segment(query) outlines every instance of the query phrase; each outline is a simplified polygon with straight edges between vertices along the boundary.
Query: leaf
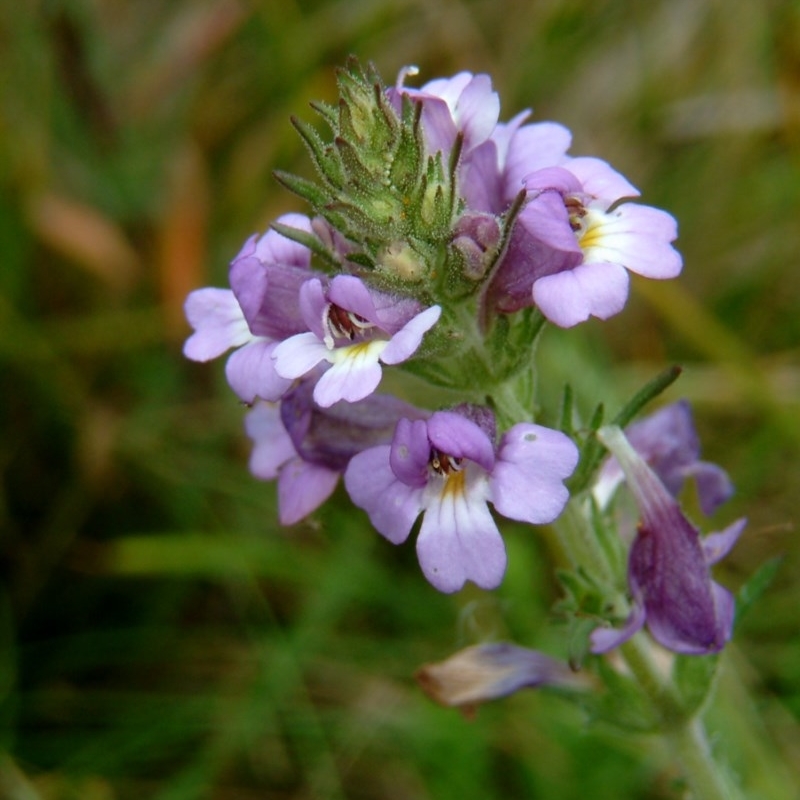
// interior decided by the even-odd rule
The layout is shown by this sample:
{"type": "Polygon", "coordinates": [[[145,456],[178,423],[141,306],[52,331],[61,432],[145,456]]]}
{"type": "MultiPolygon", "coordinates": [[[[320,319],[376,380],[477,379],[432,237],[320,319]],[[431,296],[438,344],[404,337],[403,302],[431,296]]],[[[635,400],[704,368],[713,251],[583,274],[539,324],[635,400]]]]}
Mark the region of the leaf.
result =
{"type": "Polygon", "coordinates": [[[675,660],[673,667],[673,680],[681,696],[684,708],[688,715],[693,715],[698,712],[708,697],[713,685],[719,659],[718,655],[708,656],[686,655],[678,655],[675,660]]]}

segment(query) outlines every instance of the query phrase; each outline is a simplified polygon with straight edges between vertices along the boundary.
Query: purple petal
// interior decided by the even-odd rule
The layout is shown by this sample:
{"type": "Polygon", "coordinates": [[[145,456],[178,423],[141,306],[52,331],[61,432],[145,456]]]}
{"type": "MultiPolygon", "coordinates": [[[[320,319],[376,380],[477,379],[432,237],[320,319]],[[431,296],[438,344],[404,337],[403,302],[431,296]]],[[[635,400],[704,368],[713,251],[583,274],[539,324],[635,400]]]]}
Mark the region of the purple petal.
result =
{"type": "Polygon", "coordinates": [[[392,442],[390,456],[390,466],[396,477],[409,486],[416,488],[424,488],[428,479],[428,465],[430,457],[430,443],[427,432],[427,423],[422,420],[401,419],[397,424],[392,442]]]}
{"type": "Polygon", "coordinates": [[[433,327],[441,316],[441,307],[435,304],[414,317],[399,331],[393,336],[380,356],[381,361],[388,365],[398,364],[410,358],[420,346],[424,334],[433,327]]]}
{"type": "Polygon", "coordinates": [[[469,646],[442,662],[424,665],[414,676],[424,691],[435,701],[446,706],[471,706],[485,701],[507,696],[523,688],[533,688],[543,684],[551,684],[578,688],[585,685],[566,663],[558,661],[542,653],[505,642],[469,646]]]}
{"type": "Polygon", "coordinates": [[[487,139],[492,133],[497,123],[500,109],[500,103],[498,94],[492,90],[491,80],[488,75],[483,74],[472,77],[458,97],[453,110],[454,119],[458,128],[464,135],[463,151],[466,153],[487,139]]]}
{"type": "Polygon", "coordinates": [[[317,364],[329,358],[329,352],[325,345],[314,333],[308,332],[298,334],[276,345],[273,352],[274,368],[278,375],[286,379],[294,379],[302,377],[314,368],[317,364]]]}
{"type": "MultiPolygon", "coordinates": [[[[311,253],[308,248],[301,244],[280,234],[275,230],[271,229],[257,241],[255,252],[256,257],[263,262],[288,266],[290,265],[306,269],[310,267],[311,253]]],[[[308,216],[297,213],[290,213],[279,216],[275,222],[306,233],[312,233],[311,221],[308,216]]]]}
{"type": "Polygon", "coordinates": [[[590,226],[581,239],[581,244],[586,262],[606,262],[620,264],[644,277],[656,279],[668,279],[677,276],[682,268],[682,257],[669,243],[677,237],[677,226],[674,218],[663,210],[631,203],[626,203],[605,214],[590,209],[590,226]]]}
{"type": "Polygon", "coordinates": [[[567,128],[557,123],[549,122],[541,122],[522,126],[511,139],[505,160],[500,150],[500,163],[504,170],[505,199],[509,202],[523,186],[523,178],[536,171],[560,164],[571,143],[571,133],[567,128]]]}
{"type": "Polygon", "coordinates": [[[528,232],[523,225],[515,225],[512,232],[511,240],[504,256],[489,284],[482,304],[484,312],[495,309],[508,313],[533,305],[532,288],[536,281],[546,276],[572,269],[582,261],[583,254],[573,236],[574,248],[570,253],[549,247],[528,232]]]}
{"type": "Polygon", "coordinates": [[[641,629],[644,624],[646,616],[644,606],[639,602],[635,602],[630,615],[624,626],[620,628],[598,627],[590,635],[591,652],[597,654],[605,653],[621,645],[641,629]]]}
{"type": "Polygon", "coordinates": [[[401,544],[407,537],[415,520],[422,510],[422,490],[407,485],[396,478],[390,466],[390,446],[381,445],[359,453],[351,459],[344,476],[345,486],[353,503],[367,512],[372,523],[378,532],[394,544],[401,544]]]}
{"type": "Polygon", "coordinates": [[[575,175],[568,170],[557,166],[550,166],[532,172],[523,178],[523,185],[530,194],[550,193],[563,196],[583,193],[582,185],[575,175]]]}
{"type": "Polygon", "coordinates": [[[629,181],[606,162],[600,159],[591,157],[568,158],[561,166],[573,173],[579,180],[583,187],[583,191],[595,197],[603,200],[606,208],[622,198],[638,197],[641,193],[629,181]]]}
{"type": "Polygon", "coordinates": [[[465,458],[476,463],[486,472],[491,472],[495,464],[494,445],[479,425],[459,413],[445,411],[433,413],[427,424],[427,432],[430,443],[441,453],[457,458],[465,458]]]}
{"type": "Polygon", "coordinates": [[[288,461],[297,455],[291,440],[282,423],[279,406],[260,401],[245,417],[245,432],[254,443],[249,462],[249,469],[255,477],[265,480],[271,480],[276,478],[281,467],[288,461]]]}
{"type": "Polygon", "coordinates": [[[325,339],[327,332],[324,327],[324,317],[328,302],[325,289],[320,279],[313,278],[304,283],[301,287],[299,293],[299,306],[302,317],[308,329],[321,341],[325,339]]]}
{"type": "Polygon", "coordinates": [[[523,227],[529,234],[539,241],[548,246],[566,253],[582,253],[579,243],[571,226],[568,213],[561,194],[556,191],[545,191],[537,195],[532,196],[519,215],[516,225],[523,227]]]}
{"type": "Polygon", "coordinates": [[[373,395],[357,403],[339,402],[328,408],[322,408],[313,401],[314,381],[305,380],[289,391],[282,399],[280,409],[281,420],[298,454],[305,460],[342,472],[355,454],[376,445],[391,443],[398,420],[403,418],[424,419],[430,414],[389,395],[373,395]]]}
{"type": "Polygon", "coordinates": [[[740,518],[720,532],[707,535],[701,540],[701,544],[706,563],[710,565],[715,564],[727,555],[737,542],[747,523],[746,518],[740,518]]]}
{"type": "Polygon", "coordinates": [[[416,546],[419,560],[423,573],[430,583],[441,592],[450,593],[458,591],[468,579],[485,589],[494,589],[501,583],[506,567],[506,554],[503,541],[483,497],[477,492],[446,491],[426,508],[416,546]]]}
{"type": "Polygon", "coordinates": [[[270,401],[277,401],[291,385],[291,381],[279,375],[276,371],[272,356],[277,343],[264,339],[256,339],[231,354],[226,365],[226,376],[230,386],[243,402],[250,404],[258,398],[270,401]]]}
{"type": "Polygon", "coordinates": [[[374,324],[378,323],[377,311],[369,290],[361,279],[348,275],[338,275],[331,282],[328,292],[328,301],[342,308],[352,312],[374,324]]]}
{"type": "Polygon", "coordinates": [[[533,286],[533,299],[544,315],[552,322],[564,328],[571,327],[586,320],[590,316],[607,319],[622,310],[627,299],[629,279],[626,270],[617,264],[607,263],[582,264],[573,269],[540,278],[533,286]]]}
{"type": "Polygon", "coordinates": [[[183,351],[185,356],[191,360],[204,362],[219,356],[230,348],[241,346],[253,338],[241,309],[232,291],[218,288],[205,288],[190,292],[185,302],[185,313],[188,321],[195,331],[185,342],[183,351]]]}
{"type": "Polygon", "coordinates": [[[519,423],[506,432],[501,441],[498,459],[490,478],[491,500],[497,511],[509,518],[534,524],[550,523],[560,514],[570,495],[562,481],[572,474],[578,460],[578,451],[571,439],[561,432],[533,424],[519,423]]]}
{"type": "Polygon", "coordinates": [[[340,476],[340,472],[307,462],[298,457],[286,463],[281,471],[278,480],[279,520],[284,525],[295,524],[314,511],[328,499],[333,492],[340,476]]]}
{"type": "Polygon", "coordinates": [[[733,495],[734,489],[731,481],[726,471],[714,464],[707,462],[697,461],[684,469],[684,474],[688,477],[693,477],[696,483],[700,507],[704,514],[710,515],[733,495]]]}

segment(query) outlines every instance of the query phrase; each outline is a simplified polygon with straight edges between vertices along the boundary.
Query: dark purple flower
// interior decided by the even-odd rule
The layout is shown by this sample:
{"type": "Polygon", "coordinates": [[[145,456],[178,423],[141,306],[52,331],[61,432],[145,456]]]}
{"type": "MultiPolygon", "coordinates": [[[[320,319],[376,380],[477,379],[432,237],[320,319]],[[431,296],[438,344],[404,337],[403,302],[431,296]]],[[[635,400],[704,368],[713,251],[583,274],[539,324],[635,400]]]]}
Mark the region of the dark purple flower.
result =
{"type": "Polygon", "coordinates": [[[628,485],[640,509],[641,521],[629,555],[628,577],[633,609],[623,629],[598,628],[591,635],[592,650],[597,653],[605,652],[624,642],[646,623],[654,639],[668,649],[685,654],[706,654],[720,651],[731,637],[734,614],[734,600],[730,592],[712,580],[709,567],[732,548],[745,525],[745,520],[738,520],[722,532],[702,539],[698,531],[684,516],[678,504],[656,475],[631,446],[619,428],[611,426],[600,429],[598,436],[620,463],[628,485]]]}
{"type": "Polygon", "coordinates": [[[472,646],[459,651],[443,661],[424,665],[416,672],[415,677],[420,686],[431,699],[445,706],[469,709],[481,703],[507,696],[525,688],[533,688],[543,685],[553,685],[576,689],[587,687],[587,681],[572,671],[567,664],[537,651],[506,642],[499,642],[472,646]]]}
{"type": "Polygon", "coordinates": [[[424,575],[438,590],[451,593],[461,588],[467,579],[486,589],[498,587],[506,568],[505,546],[487,505],[490,501],[498,512],[512,519],[538,524],[550,522],[559,515],[569,497],[562,481],[572,473],[579,455],[573,442],[562,433],[538,425],[519,423],[504,434],[497,449],[494,443],[494,417],[486,408],[479,414],[466,410],[436,412],[427,420],[400,419],[391,444],[366,450],[352,459],[345,474],[345,484],[353,502],[367,512],[376,530],[396,545],[406,540],[417,517],[424,512],[416,548],[424,575]]]}
{"type": "Polygon", "coordinates": [[[421,418],[427,414],[391,396],[374,395],[356,404],[340,403],[326,409],[319,408],[313,401],[314,381],[303,381],[286,393],[280,404],[261,402],[246,415],[245,428],[253,443],[249,469],[255,476],[264,480],[278,479],[279,520],[286,525],[294,524],[319,507],[333,492],[350,459],[359,451],[390,441],[397,421],[402,417],[421,418]]]}
{"type": "Polygon", "coordinates": [[[306,331],[290,337],[276,347],[273,354],[276,372],[285,379],[300,378],[322,363],[331,365],[316,384],[314,399],[320,406],[327,407],[340,400],[355,402],[366,397],[374,391],[382,377],[381,362],[388,365],[398,364],[410,358],[420,345],[424,334],[440,319],[441,307],[435,306],[422,310],[416,301],[369,289],[361,280],[353,276],[338,275],[326,287],[320,279],[313,279],[305,283],[300,289],[300,305],[306,331]]]}
{"type": "MultiPolygon", "coordinates": [[[[733,487],[727,473],[717,465],[700,460],[700,443],[693,421],[690,405],[685,399],[666,406],[641,420],[633,423],[625,429],[625,435],[632,447],[651,467],[671,494],[677,497],[687,479],[695,479],[701,509],[706,515],[710,515],[733,494],[733,487]]],[[[601,508],[606,505],[624,478],[624,474],[618,461],[612,456],[606,460],[599,472],[592,492],[601,508]]]]}

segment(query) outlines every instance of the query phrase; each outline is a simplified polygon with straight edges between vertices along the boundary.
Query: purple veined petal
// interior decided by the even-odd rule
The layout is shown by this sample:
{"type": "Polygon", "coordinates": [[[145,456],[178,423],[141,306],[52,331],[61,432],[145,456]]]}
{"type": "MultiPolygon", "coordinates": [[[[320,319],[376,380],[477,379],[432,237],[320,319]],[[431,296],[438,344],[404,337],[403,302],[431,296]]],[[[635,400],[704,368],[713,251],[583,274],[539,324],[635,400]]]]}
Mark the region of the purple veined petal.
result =
{"type": "Polygon", "coordinates": [[[720,532],[709,534],[701,539],[701,544],[704,556],[707,564],[712,565],[716,563],[726,556],[733,548],[741,535],[747,523],[747,518],[740,518],[720,532]]]}
{"type": "Polygon", "coordinates": [[[676,502],[667,492],[654,474],[642,463],[647,473],[641,472],[640,485],[646,494],[640,496],[639,490],[634,489],[643,519],[631,548],[629,560],[629,579],[635,596],[639,591],[644,601],[648,628],[655,640],[674,652],[696,655],[720,650],[727,639],[723,637],[715,603],[715,594],[697,531],[682,514],[676,502]]]}
{"type": "Polygon", "coordinates": [[[347,275],[337,275],[331,282],[328,292],[328,301],[361,317],[375,325],[378,321],[377,312],[370,291],[364,283],[358,277],[347,275]]]}
{"type": "Polygon", "coordinates": [[[434,305],[419,313],[390,339],[380,357],[381,361],[388,365],[394,365],[403,362],[412,356],[420,346],[424,334],[434,326],[441,316],[441,306],[434,305]]]}
{"type": "Polygon", "coordinates": [[[465,458],[480,466],[487,473],[491,472],[495,465],[494,443],[490,441],[487,435],[478,424],[459,413],[449,411],[435,412],[427,422],[427,432],[430,443],[441,453],[457,458],[465,458]]]}
{"type": "Polygon", "coordinates": [[[306,332],[291,337],[276,345],[272,354],[274,361],[274,368],[278,375],[290,380],[302,377],[322,361],[329,360],[330,352],[322,341],[313,332],[306,332]]]}
{"type": "Polygon", "coordinates": [[[562,481],[573,473],[578,461],[578,449],[571,439],[559,431],[528,423],[519,423],[506,432],[502,438],[496,464],[490,476],[491,501],[498,512],[509,518],[534,524],[543,524],[551,522],[560,514],[569,498],[569,493],[562,481]]]}
{"type": "Polygon", "coordinates": [[[428,465],[430,457],[430,444],[427,431],[427,422],[423,420],[413,420],[402,418],[397,424],[391,446],[390,457],[390,467],[397,478],[410,487],[419,488],[424,488],[428,479],[428,465]]]}
{"type": "Polygon", "coordinates": [[[266,339],[254,339],[249,343],[232,353],[226,364],[226,377],[230,386],[243,402],[250,404],[259,398],[269,401],[277,401],[291,385],[291,381],[277,374],[272,358],[276,343],[266,339]]]}
{"type": "Polygon", "coordinates": [[[710,515],[733,495],[734,491],[733,485],[726,471],[713,463],[697,461],[684,469],[684,474],[688,477],[693,477],[696,483],[699,503],[704,514],[710,515]]]}
{"type": "Polygon", "coordinates": [[[324,340],[327,333],[323,322],[328,301],[326,295],[325,289],[320,279],[313,278],[303,284],[300,289],[299,296],[299,305],[302,317],[308,328],[320,341],[324,340]]]}
{"type": "MultiPolygon", "coordinates": [[[[446,593],[458,591],[468,579],[483,589],[494,589],[500,584],[504,575],[507,561],[504,543],[486,503],[485,493],[474,485],[463,491],[448,489],[432,499],[432,492],[427,492],[426,508],[416,546],[419,561],[424,575],[435,588],[446,593]]],[[[468,464],[464,472],[471,468],[468,464]]]]}
{"type": "Polygon", "coordinates": [[[321,376],[314,390],[314,399],[321,407],[326,408],[339,401],[357,402],[372,394],[380,383],[382,371],[379,361],[380,354],[388,343],[384,340],[373,340],[337,348],[329,353],[325,351],[328,359],[333,365],[321,376]]]}
{"type": "Polygon", "coordinates": [[[643,627],[646,617],[644,606],[639,602],[635,602],[630,615],[624,626],[620,628],[598,627],[590,634],[590,642],[591,652],[595,654],[603,654],[619,646],[628,640],[643,627]]]}
{"type": "Polygon", "coordinates": [[[344,478],[347,491],[354,504],[366,512],[376,530],[393,544],[400,544],[406,540],[416,519],[422,511],[422,489],[406,485],[397,478],[390,467],[390,445],[381,445],[361,452],[353,457],[347,467],[344,478]]]}
{"type": "Polygon", "coordinates": [[[587,216],[587,228],[580,241],[586,263],[600,261],[620,264],[642,276],[653,279],[668,279],[677,276],[682,268],[682,257],[669,243],[677,237],[677,225],[674,218],[662,210],[633,203],[625,203],[607,214],[591,207],[587,216]]]}
{"type": "Polygon", "coordinates": [[[617,263],[587,263],[566,271],[540,278],[533,284],[533,299],[544,315],[552,322],[564,328],[571,327],[593,316],[606,320],[623,309],[628,295],[629,279],[626,270],[617,263]]]}
{"type": "MultiPolygon", "coordinates": [[[[497,146],[493,140],[487,140],[473,150],[461,161],[459,169],[460,175],[459,188],[469,210],[480,212],[501,213],[507,205],[502,191],[501,176],[498,170],[497,146]]],[[[521,184],[517,191],[523,190],[521,184]]]]}
{"type": "Polygon", "coordinates": [[[516,224],[520,226],[538,241],[554,249],[568,253],[582,253],[579,243],[571,226],[568,213],[561,194],[556,191],[546,191],[532,197],[527,203],[518,216],[516,224]]]}
{"type": "MultiPolygon", "coordinates": [[[[440,151],[448,155],[454,144],[458,132],[450,110],[446,102],[440,98],[430,96],[421,98],[423,102],[423,109],[421,117],[421,126],[428,153],[432,155],[440,151]]],[[[420,100],[418,95],[415,99],[420,100]]]]}
{"type": "Polygon", "coordinates": [[[573,269],[583,261],[583,254],[574,238],[574,249],[569,253],[548,246],[529,233],[523,225],[515,225],[505,254],[486,290],[482,301],[483,313],[490,309],[509,313],[534,304],[532,288],[539,279],[573,269]]]}
{"type": "Polygon", "coordinates": [[[464,136],[463,152],[467,153],[490,137],[497,123],[500,109],[500,102],[498,93],[493,91],[490,76],[483,74],[472,77],[458,97],[453,111],[453,115],[457,128],[463,132],[464,136]]]}
{"type": "Polygon", "coordinates": [[[421,96],[427,95],[437,97],[443,100],[447,105],[451,112],[456,108],[459,98],[470,83],[474,78],[473,74],[467,71],[462,71],[451,77],[447,78],[438,78],[427,82],[418,90],[421,96]]]}
{"type": "Polygon", "coordinates": [[[183,350],[185,356],[191,360],[204,362],[219,356],[231,348],[241,346],[253,338],[241,309],[232,291],[218,288],[205,288],[190,292],[185,302],[185,312],[188,322],[196,330],[185,342],[183,350]]]}
{"type": "Polygon", "coordinates": [[[278,478],[279,519],[282,525],[294,525],[314,511],[328,499],[333,492],[341,474],[337,471],[304,461],[298,457],[291,460],[283,467],[278,478]]]}
{"type": "MultiPolygon", "coordinates": [[[[491,141],[495,144],[496,156],[496,169],[501,173],[505,173],[508,156],[512,141],[524,123],[531,115],[531,109],[525,109],[517,114],[506,123],[497,123],[491,135],[491,141]]],[[[538,167],[534,166],[527,169],[527,173],[538,167]]],[[[515,186],[517,193],[522,186],[515,186]]],[[[549,163],[542,166],[550,166],[549,163]]]]}
{"type": "Polygon", "coordinates": [[[504,183],[506,200],[512,200],[522,187],[524,178],[536,171],[561,164],[571,143],[571,132],[561,124],[546,121],[522,126],[515,133],[510,141],[504,163],[502,155],[500,163],[504,166],[504,183]]]}
{"type": "Polygon", "coordinates": [[[522,181],[527,191],[532,194],[545,193],[551,193],[559,195],[583,194],[582,184],[572,172],[560,166],[549,166],[532,172],[524,176],[522,181]]]}
{"type": "MultiPolygon", "coordinates": [[[[280,234],[275,230],[271,229],[257,241],[255,255],[263,262],[309,268],[311,260],[311,253],[308,248],[301,244],[280,234]]],[[[312,233],[311,221],[309,217],[303,214],[295,213],[288,213],[277,218],[276,222],[291,228],[307,233],[312,233]]]]}
{"type": "Polygon", "coordinates": [[[590,157],[568,158],[561,166],[574,174],[582,184],[584,192],[603,201],[606,208],[622,198],[638,197],[641,193],[625,177],[615,170],[606,162],[598,158],[590,157]]]}
{"type": "Polygon", "coordinates": [[[282,423],[279,408],[275,403],[259,402],[245,417],[245,429],[247,436],[254,442],[249,462],[249,469],[254,476],[263,480],[272,480],[277,477],[282,466],[297,455],[291,440],[282,423]]]}

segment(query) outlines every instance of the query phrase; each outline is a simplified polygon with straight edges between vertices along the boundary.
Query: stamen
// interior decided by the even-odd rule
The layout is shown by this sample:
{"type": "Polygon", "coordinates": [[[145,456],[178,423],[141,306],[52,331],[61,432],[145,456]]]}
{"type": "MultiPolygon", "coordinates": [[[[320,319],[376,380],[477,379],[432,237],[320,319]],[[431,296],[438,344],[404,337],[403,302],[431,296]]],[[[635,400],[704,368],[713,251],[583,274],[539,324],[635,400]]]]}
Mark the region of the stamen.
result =
{"type": "Polygon", "coordinates": [[[324,341],[329,350],[334,348],[334,338],[346,339],[351,342],[356,336],[373,327],[374,324],[353,312],[345,310],[334,304],[328,304],[324,312],[323,323],[326,333],[324,341]]]}
{"type": "Polygon", "coordinates": [[[436,474],[443,476],[447,476],[462,470],[463,461],[463,457],[454,457],[441,452],[437,449],[432,447],[430,450],[429,465],[436,474]]]}
{"type": "Polygon", "coordinates": [[[578,233],[583,229],[584,221],[587,211],[582,201],[578,197],[568,195],[564,199],[564,204],[568,212],[570,226],[574,232],[578,233]]]}

